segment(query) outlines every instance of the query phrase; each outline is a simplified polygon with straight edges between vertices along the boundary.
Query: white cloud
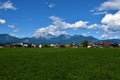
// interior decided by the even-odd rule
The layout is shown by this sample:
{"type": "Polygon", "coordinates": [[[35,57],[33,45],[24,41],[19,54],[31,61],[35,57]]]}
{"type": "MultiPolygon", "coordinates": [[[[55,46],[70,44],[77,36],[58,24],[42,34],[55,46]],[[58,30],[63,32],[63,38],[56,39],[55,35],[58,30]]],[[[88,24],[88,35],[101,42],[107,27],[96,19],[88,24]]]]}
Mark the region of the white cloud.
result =
{"type": "Polygon", "coordinates": [[[93,14],[97,15],[102,14],[108,14],[109,12],[109,10],[120,10],[120,0],[107,0],[106,2],[102,3],[99,7],[95,8],[93,10],[89,10],[94,13],[93,14]]]}
{"type": "Polygon", "coordinates": [[[37,37],[46,37],[48,35],[58,36],[62,34],[67,34],[66,30],[69,29],[73,29],[76,30],[74,29],[86,28],[87,27],[87,23],[89,22],[84,21],[86,22],[82,21],[78,21],[72,24],[70,23],[66,23],[68,22],[62,21],[64,20],[58,17],[52,16],[51,15],[50,19],[53,20],[53,24],[48,26],[44,28],[40,28],[35,32],[34,36],[37,37]]]}
{"type": "Polygon", "coordinates": [[[102,34],[101,39],[105,39],[108,38],[109,35],[107,34],[102,34]]]}
{"type": "Polygon", "coordinates": [[[88,21],[87,23],[87,21],[83,22],[85,21],[78,21],[72,24],[70,23],[66,23],[68,22],[62,21],[64,20],[58,17],[52,16],[49,18],[53,20],[53,25],[57,26],[57,28],[62,29],[68,29],[72,28],[73,29],[86,28],[87,26],[88,21]]]}
{"type": "Polygon", "coordinates": [[[13,30],[13,32],[17,33],[18,31],[19,33],[19,29],[13,24],[7,26],[13,30]]]}
{"type": "Polygon", "coordinates": [[[105,2],[101,4],[101,5],[98,9],[99,11],[106,10],[120,10],[120,0],[109,0],[105,2]]]}
{"type": "Polygon", "coordinates": [[[17,8],[13,6],[13,3],[9,1],[7,1],[5,2],[0,4],[0,9],[3,9],[8,10],[6,9],[16,10],[17,8]]]}
{"type": "Polygon", "coordinates": [[[0,19],[0,24],[5,24],[6,22],[6,20],[2,19],[0,19]]]}
{"type": "Polygon", "coordinates": [[[109,26],[105,25],[100,25],[100,29],[104,30],[105,32],[109,32],[109,26]]]}
{"type": "Polygon", "coordinates": [[[81,28],[86,28],[87,27],[87,23],[89,22],[77,21],[79,22],[74,22],[76,23],[72,24],[72,28],[76,29],[81,28]]]}
{"type": "Polygon", "coordinates": [[[13,29],[14,27],[15,29],[15,25],[11,24],[13,25],[8,25],[8,27],[13,29]]]}
{"type": "Polygon", "coordinates": [[[22,35],[17,35],[14,33],[15,34],[11,34],[9,35],[19,38],[27,37],[22,35]]]}
{"type": "Polygon", "coordinates": [[[62,21],[64,19],[54,16],[50,16],[49,18],[54,21],[62,21]]]}
{"type": "Polygon", "coordinates": [[[97,11],[96,11],[92,14],[97,15],[107,14],[109,12],[106,11],[101,11],[103,12],[97,11]]]}
{"type": "Polygon", "coordinates": [[[90,11],[93,12],[95,14],[102,14],[106,15],[102,18],[101,23],[102,24],[97,25],[99,24],[93,25],[95,24],[88,26],[88,29],[94,29],[95,28],[103,30],[105,32],[101,35],[101,39],[109,39],[116,38],[120,38],[120,36],[117,34],[120,34],[120,0],[108,0],[106,1],[99,6],[99,7],[92,10],[90,11]],[[111,11],[109,10],[112,10],[117,11],[117,12],[113,14],[114,13],[110,13],[111,11]]]}
{"type": "Polygon", "coordinates": [[[102,18],[101,23],[106,25],[109,30],[114,31],[120,31],[120,11],[116,12],[118,13],[112,14],[106,14],[104,18],[103,16],[103,20],[102,18]]]}
{"type": "Polygon", "coordinates": [[[51,29],[51,26],[44,28],[39,28],[34,35],[36,37],[43,37],[48,38],[48,39],[53,37],[54,36],[58,36],[62,34],[68,34],[63,30],[56,30],[55,28],[51,29]]]}
{"type": "Polygon", "coordinates": [[[50,8],[53,8],[57,5],[53,3],[49,3],[51,4],[48,4],[49,9],[50,8]]]}
{"type": "Polygon", "coordinates": [[[93,25],[90,25],[86,28],[89,29],[96,29],[100,28],[100,25],[96,24],[91,24],[93,25]]]}
{"type": "Polygon", "coordinates": [[[17,33],[18,31],[19,33],[19,29],[14,29],[13,32],[17,33]]]}
{"type": "Polygon", "coordinates": [[[120,32],[104,32],[101,36],[100,38],[103,39],[116,39],[120,38],[120,34],[119,36],[120,32]]]}

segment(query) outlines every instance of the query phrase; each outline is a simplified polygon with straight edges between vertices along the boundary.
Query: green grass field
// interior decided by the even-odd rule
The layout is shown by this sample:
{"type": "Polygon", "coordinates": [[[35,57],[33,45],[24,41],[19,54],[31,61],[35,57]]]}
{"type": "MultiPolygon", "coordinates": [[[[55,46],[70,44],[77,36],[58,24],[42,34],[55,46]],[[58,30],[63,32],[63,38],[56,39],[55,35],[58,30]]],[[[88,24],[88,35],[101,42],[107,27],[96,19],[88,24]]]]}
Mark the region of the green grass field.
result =
{"type": "Polygon", "coordinates": [[[41,49],[35,48],[3,48],[1,49],[0,50],[0,80],[120,80],[120,49],[116,48],[117,49],[112,49],[108,48],[104,49],[93,49],[71,48],[45,48],[41,49]]]}

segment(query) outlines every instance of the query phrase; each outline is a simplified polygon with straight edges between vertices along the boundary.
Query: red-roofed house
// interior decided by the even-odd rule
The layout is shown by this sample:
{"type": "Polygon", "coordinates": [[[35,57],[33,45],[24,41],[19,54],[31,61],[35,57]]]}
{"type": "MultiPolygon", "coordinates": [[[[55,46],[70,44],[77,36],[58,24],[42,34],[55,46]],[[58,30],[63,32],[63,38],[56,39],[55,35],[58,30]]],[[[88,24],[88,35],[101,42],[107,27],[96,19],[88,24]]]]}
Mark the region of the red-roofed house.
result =
{"type": "Polygon", "coordinates": [[[111,47],[112,43],[113,42],[103,42],[103,46],[106,47],[111,47]]]}

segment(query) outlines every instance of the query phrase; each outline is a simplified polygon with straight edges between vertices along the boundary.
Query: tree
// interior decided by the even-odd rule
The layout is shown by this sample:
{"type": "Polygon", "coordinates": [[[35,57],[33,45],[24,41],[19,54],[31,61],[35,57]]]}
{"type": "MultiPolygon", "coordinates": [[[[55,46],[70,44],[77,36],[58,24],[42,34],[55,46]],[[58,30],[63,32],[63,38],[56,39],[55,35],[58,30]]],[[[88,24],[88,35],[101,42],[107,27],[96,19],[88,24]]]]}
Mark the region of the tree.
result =
{"type": "Polygon", "coordinates": [[[82,42],[83,47],[86,47],[86,49],[88,45],[88,41],[86,40],[82,42]]]}
{"type": "Polygon", "coordinates": [[[62,44],[61,43],[60,48],[65,48],[65,46],[66,45],[62,44]]]}
{"type": "Polygon", "coordinates": [[[50,46],[47,44],[43,44],[44,49],[45,48],[49,48],[50,46]]]}

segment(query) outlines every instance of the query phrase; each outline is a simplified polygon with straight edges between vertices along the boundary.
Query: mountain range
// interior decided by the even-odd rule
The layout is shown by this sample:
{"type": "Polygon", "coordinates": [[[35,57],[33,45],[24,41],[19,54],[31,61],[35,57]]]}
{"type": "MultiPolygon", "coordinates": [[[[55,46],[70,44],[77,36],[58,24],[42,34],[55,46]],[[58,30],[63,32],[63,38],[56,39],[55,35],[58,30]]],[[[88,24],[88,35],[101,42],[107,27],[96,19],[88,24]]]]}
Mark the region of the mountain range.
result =
{"type": "MultiPolygon", "coordinates": [[[[73,44],[71,43],[77,44],[81,43],[85,40],[89,41],[90,42],[107,42],[120,43],[120,39],[114,39],[100,40],[91,36],[85,37],[87,36],[77,35],[69,36],[71,35],[65,35],[63,34],[57,37],[53,36],[51,38],[41,37],[37,37],[39,38],[34,37],[28,38],[30,37],[21,38],[9,35],[10,34],[0,34],[0,44],[9,43],[18,43],[22,42],[27,43],[42,44],[42,43],[49,44],[57,44],[55,43],[60,44],[73,44]]],[[[50,34],[49,36],[51,36],[50,34]]]]}

